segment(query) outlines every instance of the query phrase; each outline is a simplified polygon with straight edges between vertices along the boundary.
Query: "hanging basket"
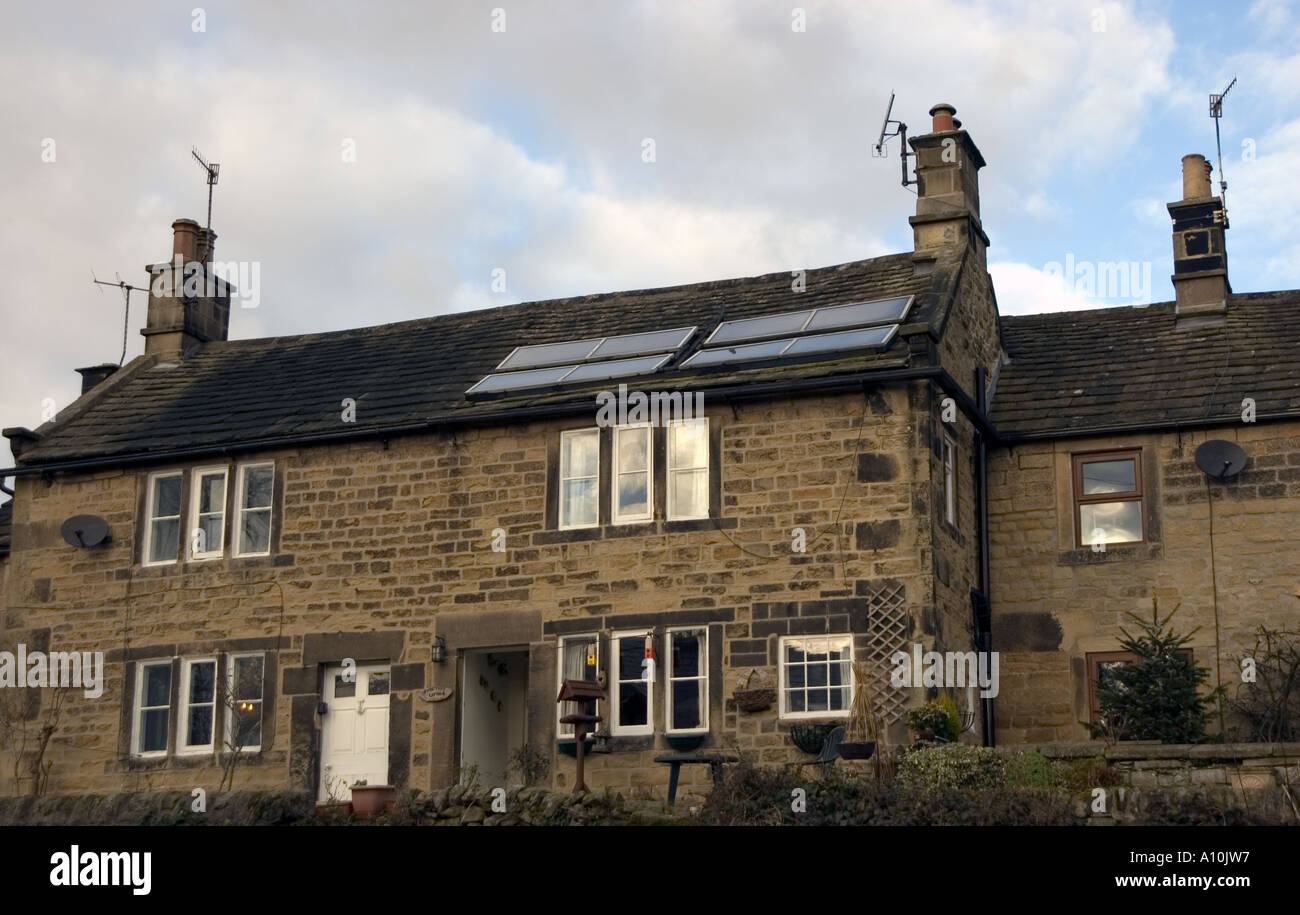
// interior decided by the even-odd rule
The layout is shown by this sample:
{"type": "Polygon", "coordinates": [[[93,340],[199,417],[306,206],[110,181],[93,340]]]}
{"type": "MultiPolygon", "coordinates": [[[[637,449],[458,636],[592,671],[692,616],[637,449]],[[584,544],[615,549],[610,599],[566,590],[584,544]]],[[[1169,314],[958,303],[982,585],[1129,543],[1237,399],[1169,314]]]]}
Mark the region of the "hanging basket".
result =
{"type": "Polygon", "coordinates": [[[743,712],[750,714],[763,711],[769,708],[776,699],[776,689],[766,685],[753,686],[753,680],[758,671],[755,669],[750,671],[743,682],[742,686],[735,691],[733,698],[738,709],[743,712]]]}

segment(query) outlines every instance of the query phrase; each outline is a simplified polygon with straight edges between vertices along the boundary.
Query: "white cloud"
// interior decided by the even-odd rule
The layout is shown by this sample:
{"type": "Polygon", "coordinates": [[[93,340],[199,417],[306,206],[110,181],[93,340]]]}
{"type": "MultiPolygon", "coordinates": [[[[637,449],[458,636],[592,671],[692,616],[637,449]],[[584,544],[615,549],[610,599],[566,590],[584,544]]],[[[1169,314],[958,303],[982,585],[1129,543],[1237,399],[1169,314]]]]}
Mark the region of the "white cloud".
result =
{"type": "Polygon", "coordinates": [[[1003,316],[1092,309],[1102,307],[1107,303],[1096,301],[1076,291],[1067,284],[1062,276],[1022,263],[1002,262],[989,264],[989,272],[993,279],[999,312],[1003,316]]]}

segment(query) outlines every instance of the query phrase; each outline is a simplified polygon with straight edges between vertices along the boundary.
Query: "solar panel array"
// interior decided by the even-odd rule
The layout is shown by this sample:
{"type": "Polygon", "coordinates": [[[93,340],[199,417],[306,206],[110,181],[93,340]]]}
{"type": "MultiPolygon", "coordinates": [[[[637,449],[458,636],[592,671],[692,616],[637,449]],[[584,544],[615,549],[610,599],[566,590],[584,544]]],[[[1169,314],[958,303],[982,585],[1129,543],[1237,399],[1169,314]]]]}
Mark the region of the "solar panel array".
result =
{"type": "MultiPolygon", "coordinates": [[[[684,362],[682,367],[697,368],[736,362],[788,358],[888,345],[912,305],[912,296],[901,296],[882,300],[816,308],[721,323],[703,344],[703,348],[684,362]]],[[[696,326],[517,347],[488,375],[468,389],[467,394],[485,394],[618,377],[634,377],[656,372],[669,362],[696,332],[696,326]]]]}
{"type": "Polygon", "coordinates": [[[819,353],[888,345],[912,305],[912,296],[900,296],[883,300],[826,307],[754,318],[723,322],[706,340],[703,348],[684,363],[684,367],[701,367],[736,362],[812,355],[819,353]]]}

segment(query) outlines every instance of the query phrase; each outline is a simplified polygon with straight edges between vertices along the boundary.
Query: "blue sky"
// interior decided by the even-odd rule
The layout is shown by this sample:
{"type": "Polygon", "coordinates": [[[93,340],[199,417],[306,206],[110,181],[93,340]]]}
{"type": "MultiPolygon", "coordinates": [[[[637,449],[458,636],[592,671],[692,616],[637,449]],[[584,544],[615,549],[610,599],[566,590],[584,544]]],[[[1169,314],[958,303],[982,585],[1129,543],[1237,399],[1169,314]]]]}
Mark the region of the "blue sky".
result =
{"type": "MultiPolygon", "coordinates": [[[[894,115],[923,133],[932,103],[951,102],[989,163],[981,175],[982,214],[1000,307],[1005,314],[1126,304],[1129,298],[1062,284],[1051,264],[1129,262],[1151,275],[1150,300],[1170,299],[1171,251],[1166,203],[1180,196],[1180,158],[1191,151],[1215,156],[1207,95],[1237,77],[1222,123],[1230,212],[1230,279],[1236,292],[1300,287],[1300,211],[1290,154],[1300,142],[1300,12],[1293,3],[908,2],[520,2],[205,4],[197,0],[64,8],[26,3],[0,11],[0,209],[1,315],[11,334],[0,387],[0,421],[35,427],[47,403],[61,410],[78,394],[76,367],[118,359],[122,332],[121,297],[91,286],[91,272],[144,285],[144,264],[167,259],[173,218],[203,216],[206,190],[191,145],[222,165],[214,212],[219,259],[260,264],[259,303],[232,314],[232,338],[322,331],[546,298],[812,267],[910,249],[914,196],[898,185],[898,162],[869,155],[890,90],[898,92],[894,115]],[[492,290],[493,270],[505,270],[506,290],[492,290]],[[492,30],[497,8],[505,11],[505,31],[492,30]],[[806,30],[792,29],[797,8],[806,14],[806,30]],[[642,158],[646,138],[655,142],[654,162],[642,158]]],[[[127,358],[142,351],[143,300],[135,298],[127,358]]]]}

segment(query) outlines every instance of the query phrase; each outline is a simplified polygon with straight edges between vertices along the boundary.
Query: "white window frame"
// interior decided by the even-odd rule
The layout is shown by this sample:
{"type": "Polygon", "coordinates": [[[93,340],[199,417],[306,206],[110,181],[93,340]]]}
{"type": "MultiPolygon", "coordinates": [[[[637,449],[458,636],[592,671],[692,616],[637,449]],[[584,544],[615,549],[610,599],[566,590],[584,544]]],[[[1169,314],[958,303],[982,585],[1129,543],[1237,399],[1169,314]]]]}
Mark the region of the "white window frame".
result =
{"type": "Polygon", "coordinates": [[[219,724],[220,686],[217,675],[217,660],[215,656],[198,657],[182,659],[179,689],[177,693],[179,706],[177,718],[178,726],[176,732],[176,755],[209,755],[213,753],[219,724]],[[211,728],[208,743],[203,745],[187,745],[189,726],[189,716],[191,708],[210,704],[212,709],[211,728]],[[191,692],[191,679],[193,667],[199,664],[213,664],[213,697],[210,703],[192,703],[190,698],[191,692]]]}
{"type": "MultiPolygon", "coordinates": [[[[586,632],[561,636],[557,641],[557,696],[563,687],[565,678],[564,671],[564,650],[566,643],[580,640],[594,642],[596,654],[596,669],[599,676],[600,664],[600,636],[598,632],[586,632]]],[[[556,729],[557,740],[576,740],[576,731],[572,725],[562,723],[558,720],[567,713],[567,703],[557,703],[556,722],[556,729]]],[[[597,700],[597,715],[601,715],[601,701],[597,700]]]]}
{"type": "Polygon", "coordinates": [[[942,457],[943,473],[944,517],[948,524],[957,529],[957,447],[955,439],[946,429],[943,433],[943,448],[942,457]]]}
{"type": "Polygon", "coordinates": [[[847,718],[851,712],[853,696],[856,690],[856,682],[853,667],[855,659],[855,648],[852,633],[825,633],[827,634],[782,636],[778,643],[778,698],[779,717],[784,720],[839,718],[847,718]],[[849,652],[849,698],[845,708],[813,711],[791,711],[787,707],[785,646],[791,641],[805,642],[817,639],[847,639],[849,652]]]}
{"type": "Polygon", "coordinates": [[[223,752],[230,752],[235,732],[236,710],[235,705],[238,700],[234,692],[236,663],[239,659],[258,658],[262,663],[262,677],[259,683],[259,699],[257,699],[259,720],[259,743],[255,745],[249,744],[240,748],[240,753],[259,752],[262,748],[261,738],[265,722],[265,700],[266,652],[234,652],[226,656],[227,664],[225,681],[227,702],[226,707],[223,752]]]}
{"type": "Polygon", "coordinates": [[[137,661],[132,717],[133,728],[131,749],[133,756],[139,758],[162,758],[167,756],[172,740],[175,715],[171,700],[171,694],[175,685],[172,681],[174,667],[172,659],[154,659],[137,661]],[[141,746],[143,735],[143,719],[145,711],[166,708],[168,725],[164,748],[160,750],[142,751],[141,746]],[[146,668],[160,666],[168,668],[168,695],[166,705],[143,707],[146,679],[145,674],[146,668]]]}
{"type": "Polygon", "coordinates": [[[672,735],[684,735],[706,733],[709,729],[709,700],[710,678],[708,626],[681,626],[667,629],[664,651],[665,655],[666,685],[666,708],[665,733],[672,735]],[[673,728],[674,714],[673,685],[675,681],[698,681],[702,683],[702,693],[700,707],[700,724],[693,728],[673,728]],[[700,637],[699,674],[694,676],[674,676],[672,641],[674,633],[697,633],[700,637]]]}
{"type": "Polygon", "coordinates": [[[599,527],[600,520],[600,427],[582,429],[567,430],[560,432],[560,456],[559,479],[557,490],[557,520],[559,528],[563,530],[599,527]],[[593,522],[578,524],[566,523],[566,482],[573,480],[589,480],[595,480],[596,506],[596,517],[593,522]],[[596,438],[596,466],[594,476],[567,476],[568,464],[566,456],[565,439],[571,436],[594,434],[596,438]]]}
{"type": "MultiPolygon", "coordinates": [[[[646,723],[639,725],[623,725],[619,720],[621,700],[620,685],[620,654],[618,648],[619,641],[624,638],[639,639],[643,645],[646,636],[653,636],[652,630],[647,629],[613,631],[610,636],[610,674],[608,679],[610,730],[611,736],[642,736],[654,734],[654,701],[655,683],[647,684],[646,695],[647,700],[646,723]]],[[[638,677],[625,682],[637,682],[638,677]]]]}
{"type": "Polygon", "coordinates": [[[709,518],[709,483],[711,483],[709,421],[706,416],[697,418],[670,423],[667,429],[666,454],[667,497],[666,504],[666,520],[697,520],[709,518]],[[704,466],[676,467],[673,463],[673,437],[677,428],[693,424],[703,425],[705,442],[705,461],[704,466]],[[704,470],[706,481],[706,495],[702,514],[674,515],[674,508],[678,473],[704,470]]]}
{"type": "Polygon", "coordinates": [[[647,424],[616,426],[613,431],[612,453],[610,473],[611,503],[611,521],[614,525],[652,521],[654,516],[654,428],[647,424]],[[643,432],[646,438],[646,466],[644,471],[629,471],[627,475],[645,473],[647,482],[646,493],[646,511],[639,513],[625,513],[621,512],[619,482],[621,475],[619,457],[620,439],[623,435],[634,431],[643,432]]]}
{"type": "Polygon", "coordinates": [[[274,541],[274,511],[275,461],[266,461],[241,464],[238,468],[236,489],[234,495],[234,510],[233,555],[237,557],[246,557],[267,556],[271,554],[274,541]],[[271,497],[269,506],[252,509],[244,509],[244,493],[247,474],[252,469],[271,468],[271,497]],[[243,550],[243,523],[245,512],[255,512],[267,511],[268,527],[267,550],[259,552],[249,552],[243,550]]]}
{"type": "Polygon", "coordinates": [[[215,466],[195,469],[191,473],[191,484],[189,521],[184,544],[188,558],[192,561],[204,561],[223,558],[224,554],[224,540],[226,528],[226,512],[230,497],[228,468],[215,466]],[[219,514],[221,522],[220,533],[217,539],[216,549],[211,549],[211,542],[208,550],[201,552],[192,551],[195,531],[200,527],[201,488],[204,477],[219,475],[223,478],[223,499],[219,512],[207,512],[207,516],[215,516],[219,514]]]}
{"type": "Polygon", "coordinates": [[[181,481],[181,493],[184,494],[184,471],[174,470],[150,473],[148,478],[144,511],[144,527],[141,560],[141,566],[163,566],[177,563],[186,552],[187,544],[177,541],[177,556],[171,559],[150,561],[153,539],[153,528],[155,521],[175,518],[178,523],[178,536],[183,538],[185,533],[182,521],[184,509],[184,505],[178,506],[178,515],[157,516],[153,515],[157,482],[163,478],[178,477],[181,481]]]}

